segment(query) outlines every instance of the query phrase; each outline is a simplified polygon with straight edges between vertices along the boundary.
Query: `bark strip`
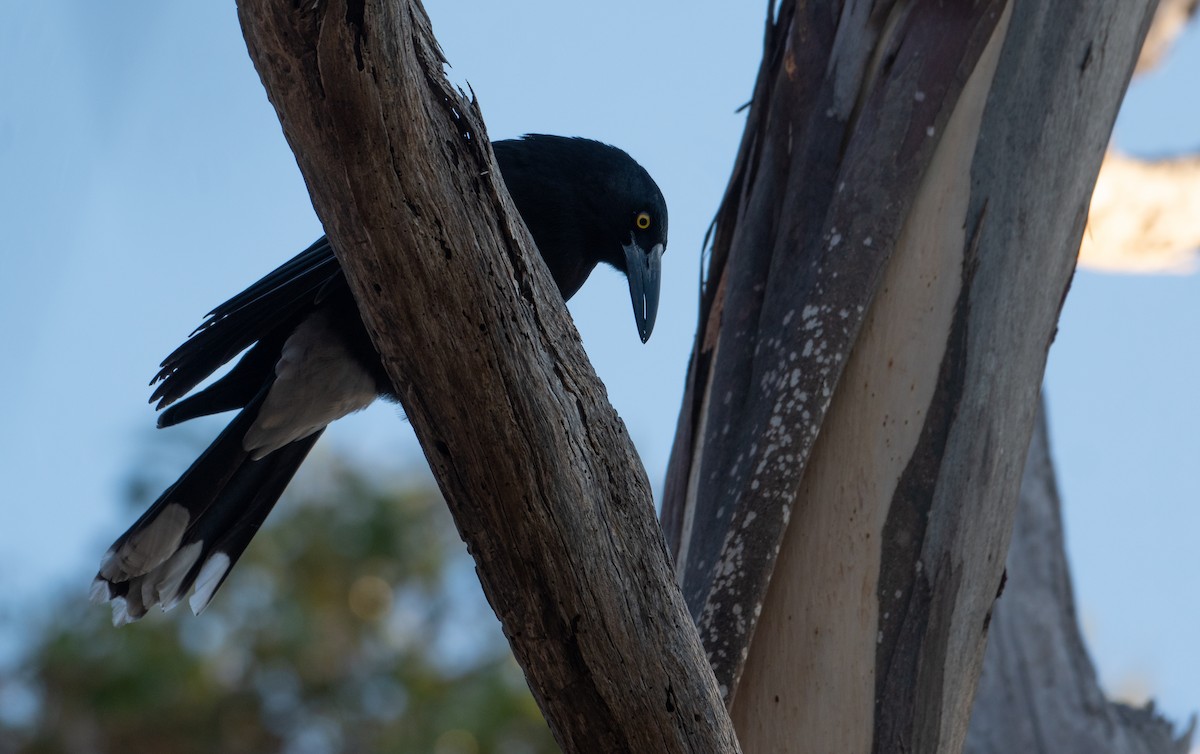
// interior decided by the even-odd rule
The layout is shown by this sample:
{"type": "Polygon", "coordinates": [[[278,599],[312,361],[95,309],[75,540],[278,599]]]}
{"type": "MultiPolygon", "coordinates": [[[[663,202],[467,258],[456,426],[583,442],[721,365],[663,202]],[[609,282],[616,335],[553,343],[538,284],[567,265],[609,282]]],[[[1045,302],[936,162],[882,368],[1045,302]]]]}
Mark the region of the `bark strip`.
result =
{"type": "Polygon", "coordinates": [[[732,698],[806,464],[834,390],[885,271],[912,202],[966,82],[991,35],[1004,3],[998,0],[970,4],[921,2],[783,4],[768,30],[768,43],[737,168],[718,216],[697,341],[681,416],[694,434],[677,438],[664,497],[664,523],[685,594],[726,698],[732,698]]]}

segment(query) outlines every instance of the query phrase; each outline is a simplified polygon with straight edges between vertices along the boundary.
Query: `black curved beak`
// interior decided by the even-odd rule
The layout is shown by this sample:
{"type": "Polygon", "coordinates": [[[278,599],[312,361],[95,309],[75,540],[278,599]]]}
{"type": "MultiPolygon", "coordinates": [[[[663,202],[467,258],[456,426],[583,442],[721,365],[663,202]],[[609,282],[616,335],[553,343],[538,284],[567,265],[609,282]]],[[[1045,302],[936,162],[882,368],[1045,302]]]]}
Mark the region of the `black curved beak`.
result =
{"type": "Polygon", "coordinates": [[[662,244],[656,244],[647,254],[635,241],[623,246],[626,262],[626,269],[635,319],[640,337],[643,343],[648,341],[654,326],[659,302],[661,261],[664,248],[662,244]]]}

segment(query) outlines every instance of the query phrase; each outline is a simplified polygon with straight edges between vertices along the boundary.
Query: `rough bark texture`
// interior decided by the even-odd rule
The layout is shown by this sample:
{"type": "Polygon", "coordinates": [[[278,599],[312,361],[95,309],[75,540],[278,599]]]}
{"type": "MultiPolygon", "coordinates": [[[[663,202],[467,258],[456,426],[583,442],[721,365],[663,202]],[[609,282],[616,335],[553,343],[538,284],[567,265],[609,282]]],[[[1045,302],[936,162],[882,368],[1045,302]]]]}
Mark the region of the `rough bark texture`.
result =
{"type": "Polygon", "coordinates": [[[248,46],[371,332],[477,567],[484,588],[560,744],[569,752],[736,752],[738,746],[683,600],[675,587],[643,468],[589,363],[558,295],[499,179],[479,113],[442,76],[442,60],[422,7],[414,0],[304,4],[243,0],[238,5],[248,46]]]}
{"type": "Polygon", "coordinates": [[[679,577],[721,683],[732,697],[734,719],[746,751],[957,752],[963,744],[993,603],[999,587],[1045,359],[1074,265],[1091,191],[1153,4],[1107,0],[1082,6],[1030,0],[1011,3],[784,4],[768,29],[766,53],[737,167],[719,216],[698,334],[664,500],[664,518],[679,577]]]}
{"type": "Polygon", "coordinates": [[[1152,706],[1137,708],[1106,701],[1080,634],[1065,551],[1061,511],[1043,410],[1031,441],[1022,481],[1019,507],[1008,557],[1006,586],[994,610],[983,672],[975,703],[965,752],[973,754],[1187,754],[1191,730],[1176,738],[1169,723],[1155,714],[1152,706]]]}

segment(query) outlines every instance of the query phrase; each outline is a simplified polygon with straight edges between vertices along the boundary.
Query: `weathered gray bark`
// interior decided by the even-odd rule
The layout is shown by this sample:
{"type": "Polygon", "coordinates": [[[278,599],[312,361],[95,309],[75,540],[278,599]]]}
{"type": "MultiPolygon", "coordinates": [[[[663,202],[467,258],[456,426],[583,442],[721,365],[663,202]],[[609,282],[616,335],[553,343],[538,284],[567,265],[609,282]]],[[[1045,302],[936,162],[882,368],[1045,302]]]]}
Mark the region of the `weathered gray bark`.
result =
{"type": "Polygon", "coordinates": [[[1020,502],[1007,564],[1007,582],[994,610],[985,662],[972,716],[966,751],[971,754],[1185,754],[1189,751],[1190,731],[1176,737],[1169,722],[1156,715],[1152,707],[1134,708],[1105,700],[1078,628],[1072,587],[1065,555],[1061,510],[1043,409],[1031,441],[1021,486],[1020,502]]]}
{"type": "Polygon", "coordinates": [[[1105,0],[1084,6],[1026,0],[1010,3],[784,3],[772,26],[738,166],[719,217],[695,349],[664,501],[664,518],[679,578],[733,712],[745,751],[956,752],[963,746],[993,603],[999,587],[1045,359],[1074,264],[1093,182],[1153,8],[1152,3],[1105,0]]]}
{"type": "MultiPolygon", "coordinates": [[[[1061,507],[1052,463],[1043,401],[1023,472],[1017,517],[1007,560],[1005,588],[994,610],[984,667],[971,718],[966,750],[972,754],[1000,754],[1014,751],[1049,754],[1186,754],[1194,723],[1177,738],[1170,723],[1154,713],[1152,705],[1140,709],[1107,701],[1104,695],[1080,633],[1065,550],[1061,507]]],[[[1200,195],[1200,166],[1194,157],[1142,163],[1109,151],[1092,198],[1079,264],[1119,272],[1183,272],[1195,267],[1195,249],[1200,243],[1200,206],[1190,200],[1191,195],[1200,195]]],[[[1164,0],[1157,10],[1134,74],[1142,73],[1160,61],[1197,7],[1195,0],[1164,0]]]]}
{"type": "Polygon", "coordinates": [[[577,333],[496,172],[489,143],[476,107],[448,85],[427,18],[417,0],[302,4],[241,0],[239,11],[250,51],[370,330],[478,570],[484,588],[560,744],[569,752],[736,752],[738,744],[668,563],[642,465],[581,348],[577,333]]]}

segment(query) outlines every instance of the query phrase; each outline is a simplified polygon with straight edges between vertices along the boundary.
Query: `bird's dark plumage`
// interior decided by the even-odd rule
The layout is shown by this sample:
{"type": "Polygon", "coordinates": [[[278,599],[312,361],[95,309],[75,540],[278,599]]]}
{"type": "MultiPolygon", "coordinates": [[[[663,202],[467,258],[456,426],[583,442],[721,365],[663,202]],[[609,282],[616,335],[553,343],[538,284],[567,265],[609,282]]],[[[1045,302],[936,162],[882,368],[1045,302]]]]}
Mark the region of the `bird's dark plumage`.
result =
{"type": "MultiPolygon", "coordinates": [[[[137,620],[155,603],[168,610],[191,591],[191,608],[197,613],[207,605],[328,423],[369,404],[377,395],[394,396],[329,242],[323,237],[306,250],[212,311],[191,337],[164,360],[154,381],[160,428],[193,418],[240,408],[240,412],[210,446],[105,554],[93,585],[93,599],[113,601],[114,624],[137,620]],[[199,383],[241,353],[238,363],[215,383],[179,402],[199,383]]],[[[638,333],[644,342],[652,330],[657,308],[660,260],[667,241],[667,209],[658,187],[642,167],[620,149],[585,139],[534,135],[493,145],[502,176],[564,299],[571,298],[599,262],[627,273],[638,333]]]]}

